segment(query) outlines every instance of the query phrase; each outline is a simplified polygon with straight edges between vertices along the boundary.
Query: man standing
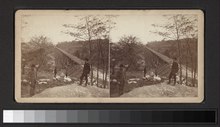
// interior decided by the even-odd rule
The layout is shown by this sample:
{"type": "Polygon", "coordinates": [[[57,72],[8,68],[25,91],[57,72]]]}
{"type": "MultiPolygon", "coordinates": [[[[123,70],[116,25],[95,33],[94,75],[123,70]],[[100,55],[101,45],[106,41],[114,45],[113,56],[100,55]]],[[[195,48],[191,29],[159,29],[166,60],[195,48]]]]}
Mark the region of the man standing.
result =
{"type": "Polygon", "coordinates": [[[170,84],[172,76],[174,79],[174,86],[176,83],[176,75],[179,69],[177,61],[177,58],[174,58],[171,69],[171,71],[169,75],[169,80],[168,84],[170,84]]]}
{"type": "Polygon", "coordinates": [[[90,72],[90,65],[87,58],[85,60],[84,69],[83,67],[83,72],[80,78],[80,84],[78,85],[82,85],[83,78],[85,78],[86,82],[85,86],[87,86],[88,80],[88,75],[90,72]]]}
{"type": "Polygon", "coordinates": [[[113,75],[115,74],[115,68],[116,60],[114,59],[112,59],[110,66],[111,71],[110,69],[111,75],[113,75]]]}
{"type": "Polygon", "coordinates": [[[117,76],[117,80],[119,83],[119,96],[123,94],[124,90],[124,86],[126,82],[126,78],[125,69],[123,64],[120,64],[119,68],[120,66],[118,73],[117,71],[117,75],[116,78],[117,76]]]}
{"type": "Polygon", "coordinates": [[[29,73],[30,89],[30,96],[33,96],[35,93],[35,88],[37,80],[37,73],[36,68],[34,64],[32,64],[31,67],[31,69],[29,73]]]}

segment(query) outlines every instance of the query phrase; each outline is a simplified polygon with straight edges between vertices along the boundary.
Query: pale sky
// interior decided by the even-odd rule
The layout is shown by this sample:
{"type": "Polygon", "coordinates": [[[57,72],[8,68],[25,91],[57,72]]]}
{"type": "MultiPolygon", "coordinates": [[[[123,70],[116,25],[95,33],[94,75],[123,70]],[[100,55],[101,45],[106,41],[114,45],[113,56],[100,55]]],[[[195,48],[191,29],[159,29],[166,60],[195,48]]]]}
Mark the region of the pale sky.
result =
{"type": "MultiPolygon", "coordinates": [[[[33,37],[43,35],[49,38],[52,42],[56,44],[58,42],[75,40],[72,36],[65,34],[60,31],[64,31],[67,29],[61,25],[66,24],[78,24],[76,23],[80,21],[75,17],[73,16],[63,16],[59,15],[59,16],[54,15],[50,16],[45,16],[36,15],[32,16],[24,16],[22,19],[22,41],[27,42],[33,37]]],[[[115,18],[112,20],[116,23],[114,29],[111,30],[110,37],[112,41],[112,42],[116,42],[123,36],[129,35],[133,35],[139,38],[141,42],[146,43],[152,41],[158,40],[162,40],[163,38],[157,35],[150,32],[154,30],[154,29],[151,25],[151,24],[156,23],[160,24],[165,22],[165,20],[163,16],[159,15],[123,15],[115,18]]]]}
{"type": "MultiPolygon", "coordinates": [[[[31,16],[24,16],[22,19],[22,41],[27,42],[33,37],[43,35],[49,38],[52,42],[56,44],[58,42],[75,40],[72,36],[65,34],[60,31],[64,31],[67,29],[61,25],[66,24],[77,24],[78,20],[75,16],[55,15],[48,16],[42,15],[33,15],[31,16]]],[[[113,20],[116,24],[114,28],[110,33],[110,37],[112,42],[116,42],[123,36],[129,35],[133,35],[139,38],[141,42],[146,43],[152,41],[158,40],[162,40],[163,38],[149,31],[153,31],[154,29],[151,24],[157,23],[160,24],[166,22],[166,19],[161,15],[121,15],[113,19],[113,20]]]]}

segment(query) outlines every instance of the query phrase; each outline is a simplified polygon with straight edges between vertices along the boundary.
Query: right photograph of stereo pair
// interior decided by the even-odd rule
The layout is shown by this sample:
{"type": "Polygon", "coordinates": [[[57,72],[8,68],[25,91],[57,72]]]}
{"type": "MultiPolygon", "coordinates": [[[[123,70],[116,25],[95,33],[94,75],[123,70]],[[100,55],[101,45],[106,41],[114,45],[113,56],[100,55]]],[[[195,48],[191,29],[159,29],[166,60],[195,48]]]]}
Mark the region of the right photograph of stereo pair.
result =
{"type": "Polygon", "coordinates": [[[179,97],[183,98],[198,97],[200,89],[203,85],[201,74],[203,68],[201,67],[203,62],[199,57],[203,54],[198,54],[202,49],[197,48],[202,47],[203,43],[201,33],[197,33],[202,31],[199,16],[195,14],[181,14],[183,13],[175,14],[151,14],[149,13],[145,15],[122,15],[116,16],[115,21],[116,24],[111,34],[110,53],[110,96],[117,98],[149,98],[156,99],[159,97],[162,99],[179,97]]]}

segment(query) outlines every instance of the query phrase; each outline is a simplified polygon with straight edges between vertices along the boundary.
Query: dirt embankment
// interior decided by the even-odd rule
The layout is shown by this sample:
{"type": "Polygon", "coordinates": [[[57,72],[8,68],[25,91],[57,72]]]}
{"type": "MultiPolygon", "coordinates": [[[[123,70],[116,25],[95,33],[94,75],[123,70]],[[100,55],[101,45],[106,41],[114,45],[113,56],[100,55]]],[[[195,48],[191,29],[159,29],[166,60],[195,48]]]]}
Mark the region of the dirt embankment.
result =
{"type": "Polygon", "coordinates": [[[47,97],[51,98],[62,97],[62,98],[67,97],[108,97],[109,95],[109,89],[97,88],[99,87],[93,86],[86,86],[88,87],[79,86],[76,84],[70,84],[72,85],[61,86],[50,88],[47,89],[40,93],[35,95],[34,97],[37,98],[47,97]]]}
{"type": "Polygon", "coordinates": [[[174,86],[170,85],[169,85],[165,82],[158,84],[149,86],[145,86],[137,88],[136,88],[129,92],[122,95],[121,97],[197,97],[198,95],[198,88],[196,87],[190,87],[178,84],[174,86]]]}

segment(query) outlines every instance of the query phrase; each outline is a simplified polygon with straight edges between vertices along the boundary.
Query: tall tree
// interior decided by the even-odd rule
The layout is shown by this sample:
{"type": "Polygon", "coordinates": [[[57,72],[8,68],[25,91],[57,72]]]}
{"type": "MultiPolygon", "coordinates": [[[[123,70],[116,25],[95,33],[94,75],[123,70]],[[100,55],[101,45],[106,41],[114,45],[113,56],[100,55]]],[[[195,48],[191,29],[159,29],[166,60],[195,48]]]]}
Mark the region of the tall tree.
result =
{"type": "Polygon", "coordinates": [[[111,53],[112,59],[113,57],[116,61],[116,63],[124,63],[128,64],[128,69],[137,69],[137,61],[141,59],[143,59],[138,55],[141,51],[139,50],[141,49],[140,47],[142,46],[137,37],[131,35],[129,36],[125,36],[121,37],[118,43],[114,44],[111,48],[112,52],[111,53]]]}
{"type": "Polygon", "coordinates": [[[196,30],[193,30],[194,28],[196,29],[196,26],[193,25],[195,25],[196,17],[193,15],[186,15],[178,14],[176,15],[165,15],[163,16],[167,19],[167,23],[160,25],[156,24],[152,24],[155,28],[159,28],[153,33],[155,33],[163,37],[164,37],[164,39],[176,40],[177,44],[178,51],[178,55],[180,67],[180,83],[182,83],[182,62],[183,64],[182,57],[183,59],[182,52],[182,48],[181,44],[180,39],[187,38],[187,36],[189,33],[192,34],[196,34],[196,30]]]}
{"type": "Polygon", "coordinates": [[[28,63],[32,63],[39,66],[37,70],[42,69],[47,69],[48,67],[44,66],[48,64],[49,58],[49,56],[47,56],[53,52],[54,45],[53,47],[53,45],[47,37],[43,36],[35,36],[37,37],[32,37],[28,43],[23,43],[24,46],[25,44],[25,48],[22,48],[22,62],[23,60],[26,64],[28,63]]]}
{"type": "MultiPolygon", "coordinates": [[[[95,32],[96,38],[98,41],[97,45],[98,49],[98,59],[97,70],[99,69],[99,65],[100,57],[102,62],[103,68],[102,66],[103,80],[103,87],[106,88],[108,84],[107,79],[109,75],[109,62],[110,56],[109,58],[110,46],[110,33],[113,28],[114,28],[115,24],[114,20],[112,19],[116,17],[112,15],[107,15],[100,18],[103,24],[100,24],[100,26],[95,32]],[[100,43],[100,40],[108,41],[108,46],[104,45],[107,43],[100,43]]],[[[98,81],[98,76],[99,71],[97,71],[97,83],[98,81]]]]}
{"type": "MultiPolygon", "coordinates": [[[[105,39],[109,37],[111,23],[111,19],[109,18],[105,18],[109,16],[97,16],[87,15],[89,16],[85,16],[79,17],[80,22],[76,24],[66,24],[62,25],[68,30],[63,32],[74,37],[76,41],[77,40],[90,42],[89,43],[89,52],[89,56],[91,64],[91,74],[90,72],[91,80],[91,86],[93,82],[93,63],[94,63],[93,59],[95,54],[93,53],[91,41],[97,39],[105,39]]],[[[85,44],[84,46],[86,46],[85,44]]]]}
{"type": "MultiPolygon", "coordinates": [[[[63,33],[65,33],[70,35],[74,37],[76,40],[87,41],[89,42],[89,56],[87,57],[92,58],[92,47],[91,40],[95,38],[95,34],[97,27],[98,29],[101,23],[102,25],[102,23],[97,17],[93,16],[85,16],[80,18],[80,22],[79,23],[75,25],[76,24],[64,24],[63,26],[66,28],[71,28],[71,30],[68,29],[68,30],[63,33]]],[[[92,60],[90,58],[91,65],[91,72],[90,74],[91,80],[90,82],[92,86],[93,84],[93,67],[92,60]]]]}
{"type": "MultiPolygon", "coordinates": [[[[197,40],[198,40],[198,29],[197,24],[198,20],[197,17],[193,16],[189,17],[191,18],[184,17],[183,16],[182,21],[185,22],[183,29],[181,29],[181,33],[183,33],[183,35],[186,39],[186,48],[187,52],[186,57],[190,56],[191,70],[191,76],[192,82],[192,86],[195,86],[196,74],[197,63],[196,56],[193,55],[192,51],[192,47],[190,45],[190,38],[197,40]]],[[[188,78],[188,75],[187,71],[188,71],[186,68],[186,74],[187,72],[186,78],[188,78]]],[[[187,63],[188,65],[188,60],[187,63]]],[[[187,69],[187,64],[186,67],[187,69]]],[[[187,80],[186,81],[187,83],[187,80]]]]}

